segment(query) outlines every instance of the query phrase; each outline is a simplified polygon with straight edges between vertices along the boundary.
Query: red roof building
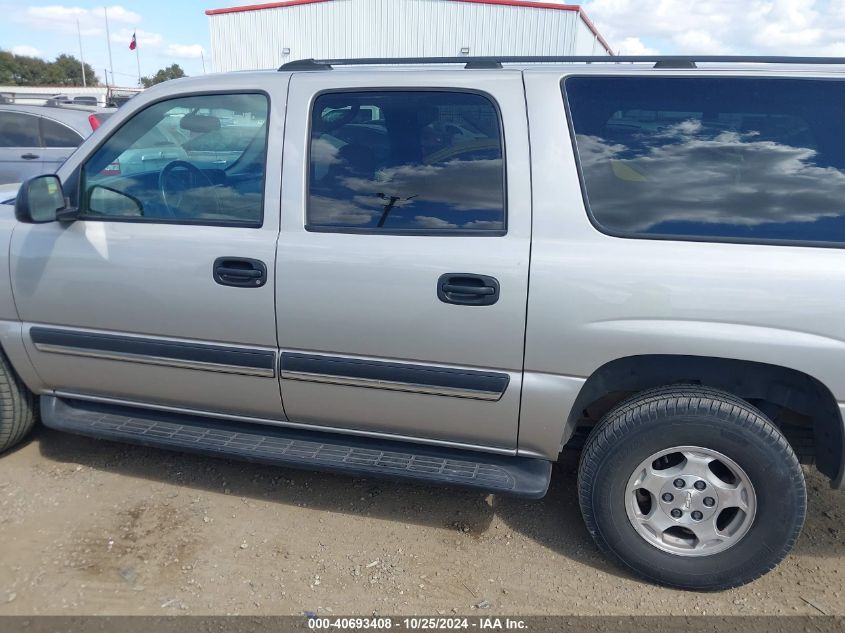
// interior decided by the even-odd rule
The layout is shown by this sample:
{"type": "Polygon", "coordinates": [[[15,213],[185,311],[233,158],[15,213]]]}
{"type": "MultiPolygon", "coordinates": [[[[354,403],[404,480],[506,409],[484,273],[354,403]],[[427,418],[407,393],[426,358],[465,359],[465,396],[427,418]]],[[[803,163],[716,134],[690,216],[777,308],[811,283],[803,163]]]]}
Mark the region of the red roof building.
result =
{"type": "Polygon", "coordinates": [[[612,55],[611,47],[579,6],[552,1],[506,0],[287,0],[282,1],[207,10],[211,35],[213,62],[217,71],[272,68],[297,59],[318,58],[500,56],[525,55],[612,55]]]}

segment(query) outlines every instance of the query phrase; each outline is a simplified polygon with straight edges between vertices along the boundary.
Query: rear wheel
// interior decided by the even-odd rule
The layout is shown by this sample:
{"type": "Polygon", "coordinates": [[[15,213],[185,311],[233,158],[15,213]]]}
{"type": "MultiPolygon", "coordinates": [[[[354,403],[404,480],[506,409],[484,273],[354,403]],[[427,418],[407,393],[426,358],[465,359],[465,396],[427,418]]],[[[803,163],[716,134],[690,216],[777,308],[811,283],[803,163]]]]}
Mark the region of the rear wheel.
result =
{"type": "Polygon", "coordinates": [[[21,381],[12,368],[4,354],[0,351],[0,454],[19,443],[35,424],[35,397],[21,381]]]}
{"type": "Polygon", "coordinates": [[[603,418],[587,441],[579,469],[579,498],[587,527],[601,549],[637,573],[656,582],[686,589],[715,590],[744,584],[771,570],[791,549],[801,530],[806,510],[806,489],[800,465],[786,439],[760,411],[730,394],[709,388],[677,386],[646,391],[620,404],[603,418]]]}

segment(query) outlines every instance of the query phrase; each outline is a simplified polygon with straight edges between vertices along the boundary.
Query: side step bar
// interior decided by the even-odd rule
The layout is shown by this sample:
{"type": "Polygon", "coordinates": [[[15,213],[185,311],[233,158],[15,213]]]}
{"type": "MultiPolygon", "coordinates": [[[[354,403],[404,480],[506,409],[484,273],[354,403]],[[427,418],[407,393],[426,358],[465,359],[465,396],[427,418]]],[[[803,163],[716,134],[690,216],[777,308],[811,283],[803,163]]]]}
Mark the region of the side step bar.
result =
{"type": "Polygon", "coordinates": [[[62,431],[97,438],[281,466],[333,472],[352,475],[396,478],[443,485],[452,485],[531,498],[540,498],[546,494],[551,476],[551,462],[541,459],[504,456],[479,452],[280,427],[220,421],[204,417],[177,414],[46,396],[41,396],[41,417],[45,426],[62,431]]]}

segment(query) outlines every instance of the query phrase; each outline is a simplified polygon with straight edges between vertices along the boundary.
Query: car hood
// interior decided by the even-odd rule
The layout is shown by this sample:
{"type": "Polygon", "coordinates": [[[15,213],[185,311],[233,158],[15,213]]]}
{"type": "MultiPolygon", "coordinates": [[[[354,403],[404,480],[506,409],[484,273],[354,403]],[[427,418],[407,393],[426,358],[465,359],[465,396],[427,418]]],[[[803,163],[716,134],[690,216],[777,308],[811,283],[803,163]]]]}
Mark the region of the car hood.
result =
{"type": "Polygon", "coordinates": [[[10,183],[8,184],[0,184],[0,204],[13,204],[21,183],[10,183]]]}

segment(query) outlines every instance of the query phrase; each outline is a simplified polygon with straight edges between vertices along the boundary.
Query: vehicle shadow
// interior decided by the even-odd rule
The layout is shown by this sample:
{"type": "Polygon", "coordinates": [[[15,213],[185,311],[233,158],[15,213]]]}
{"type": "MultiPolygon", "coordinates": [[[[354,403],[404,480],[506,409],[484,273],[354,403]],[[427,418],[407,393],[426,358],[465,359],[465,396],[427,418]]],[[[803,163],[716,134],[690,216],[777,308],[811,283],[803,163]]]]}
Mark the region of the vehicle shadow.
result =
{"type": "Polygon", "coordinates": [[[804,471],[808,493],[807,513],[801,536],[793,549],[795,555],[805,556],[845,558],[845,495],[842,491],[831,489],[828,479],[812,467],[805,467],[804,471]]]}
{"type": "Polygon", "coordinates": [[[29,432],[16,444],[2,453],[2,456],[9,456],[22,451],[37,439],[38,429],[41,429],[40,424],[36,424],[35,430],[29,432]]]}
{"type": "Polygon", "coordinates": [[[428,486],[374,478],[363,478],[263,465],[102,441],[53,431],[42,426],[37,429],[35,436],[42,456],[52,461],[76,464],[137,479],[282,504],[313,508],[328,512],[371,517],[398,522],[456,530],[483,540],[492,535],[491,525],[495,516],[512,531],[527,536],[555,553],[619,577],[631,577],[601,556],[582,523],[575,486],[576,454],[565,455],[555,467],[548,495],[543,500],[534,501],[456,488],[428,486]]]}

